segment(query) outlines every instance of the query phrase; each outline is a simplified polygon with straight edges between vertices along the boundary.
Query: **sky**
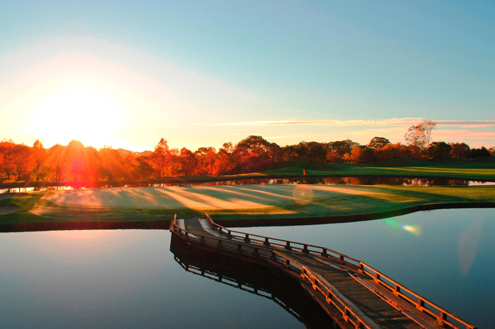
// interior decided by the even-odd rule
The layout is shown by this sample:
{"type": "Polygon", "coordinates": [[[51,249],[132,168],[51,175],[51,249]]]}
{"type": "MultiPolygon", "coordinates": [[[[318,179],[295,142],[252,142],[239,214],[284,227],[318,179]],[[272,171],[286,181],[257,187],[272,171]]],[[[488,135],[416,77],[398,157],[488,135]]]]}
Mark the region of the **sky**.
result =
{"type": "Polygon", "coordinates": [[[388,138],[393,143],[402,142],[409,126],[431,119],[438,124],[432,134],[433,141],[464,142],[472,147],[495,146],[495,4],[491,1],[291,1],[115,1],[0,1],[0,140],[8,139],[31,146],[37,138],[47,147],[75,139],[88,146],[122,148],[137,151],[152,150],[163,136],[173,148],[221,147],[224,142],[237,143],[250,135],[258,135],[281,146],[313,141],[326,142],[347,139],[366,144],[375,136],[388,138]]]}

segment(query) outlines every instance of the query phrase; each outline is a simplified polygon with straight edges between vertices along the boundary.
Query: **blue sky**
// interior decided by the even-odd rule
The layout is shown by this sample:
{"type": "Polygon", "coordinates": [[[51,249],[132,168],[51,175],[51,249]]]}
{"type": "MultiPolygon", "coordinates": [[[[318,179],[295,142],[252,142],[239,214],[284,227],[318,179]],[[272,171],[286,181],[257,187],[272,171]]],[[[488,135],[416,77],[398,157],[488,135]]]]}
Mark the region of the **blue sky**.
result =
{"type": "Polygon", "coordinates": [[[220,147],[223,142],[231,141],[235,143],[251,134],[260,135],[281,146],[306,141],[326,142],[350,138],[364,144],[376,135],[386,137],[395,142],[402,142],[408,127],[424,119],[439,122],[432,140],[452,142],[466,142],[474,147],[495,145],[495,26],[495,4],[488,1],[423,1],[405,2],[383,1],[189,1],[2,1],[0,5],[0,115],[0,139],[11,138],[16,142],[30,145],[38,138],[47,146],[79,138],[85,145],[122,147],[139,151],[153,148],[161,137],[166,138],[172,147],[195,149],[202,146],[220,147]]]}

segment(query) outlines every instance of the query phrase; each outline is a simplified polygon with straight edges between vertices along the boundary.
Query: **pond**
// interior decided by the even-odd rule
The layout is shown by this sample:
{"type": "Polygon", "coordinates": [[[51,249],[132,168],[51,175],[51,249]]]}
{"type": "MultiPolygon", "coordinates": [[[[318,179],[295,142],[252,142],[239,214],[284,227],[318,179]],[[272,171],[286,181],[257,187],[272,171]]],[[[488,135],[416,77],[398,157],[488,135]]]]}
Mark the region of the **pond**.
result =
{"type": "MultiPolygon", "coordinates": [[[[76,188],[83,188],[90,186],[103,188],[120,187],[147,187],[182,186],[186,185],[191,186],[208,186],[231,185],[287,184],[313,184],[336,185],[377,185],[400,186],[480,186],[495,185],[495,181],[478,181],[461,179],[437,178],[388,177],[372,176],[362,176],[340,177],[334,176],[332,177],[318,177],[296,178],[256,179],[224,180],[225,181],[216,181],[205,183],[191,183],[185,184],[180,182],[180,178],[177,178],[177,183],[163,183],[155,184],[147,182],[124,183],[126,182],[108,184],[101,182],[98,183],[92,182],[87,185],[83,183],[76,188]]],[[[33,192],[38,190],[32,187],[18,187],[14,188],[0,188],[0,195],[5,194],[12,193],[33,192]]],[[[67,190],[75,188],[71,186],[50,186],[40,188],[41,191],[58,189],[67,190]]]]}
{"type": "Polygon", "coordinates": [[[363,261],[428,299],[441,306],[480,328],[495,328],[495,209],[450,209],[419,212],[386,219],[360,222],[306,226],[243,228],[239,230],[256,234],[272,236],[283,239],[305,242],[325,246],[363,261]]]}
{"type": "MultiPolygon", "coordinates": [[[[294,314],[286,311],[280,304],[292,302],[283,299],[279,302],[239,289],[227,284],[218,282],[211,269],[209,279],[185,270],[171,252],[171,232],[156,230],[97,230],[91,231],[67,231],[8,233],[0,234],[0,284],[2,288],[0,327],[32,328],[37,327],[67,328],[109,327],[140,328],[153,327],[182,328],[271,328],[275,327],[296,328],[304,327],[294,314]]],[[[495,291],[495,213],[493,209],[456,209],[416,213],[375,221],[307,226],[245,228],[239,230],[325,246],[362,260],[424,296],[482,329],[494,327],[495,291]]]]}

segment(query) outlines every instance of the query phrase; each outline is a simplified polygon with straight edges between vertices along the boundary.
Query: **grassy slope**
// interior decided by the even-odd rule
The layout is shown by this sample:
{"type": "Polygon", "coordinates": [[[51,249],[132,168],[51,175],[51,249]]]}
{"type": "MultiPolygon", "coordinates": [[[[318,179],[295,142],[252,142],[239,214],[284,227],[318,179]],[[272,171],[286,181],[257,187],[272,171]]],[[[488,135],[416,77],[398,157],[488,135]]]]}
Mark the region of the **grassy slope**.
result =
{"type": "MultiPolygon", "coordinates": [[[[218,220],[248,220],[306,218],[344,216],[367,214],[376,214],[404,209],[419,205],[438,204],[470,204],[491,203],[495,208],[495,186],[465,187],[410,187],[370,186],[339,186],[337,192],[324,195],[317,193],[315,188],[315,196],[307,205],[299,204],[292,198],[281,199],[266,206],[234,209],[223,208],[179,207],[181,206],[155,208],[109,207],[59,206],[48,202],[42,198],[42,194],[35,194],[23,197],[0,200],[0,205],[12,205],[20,208],[17,212],[0,216],[0,225],[5,224],[75,222],[118,222],[141,221],[156,221],[169,220],[176,213],[183,217],[201,216],[206,211],[218,220]],[[40,208],[43,212],[36,212],[40,208]]],[[[268,192],[273,187],[265,186],[268,192]]]]}

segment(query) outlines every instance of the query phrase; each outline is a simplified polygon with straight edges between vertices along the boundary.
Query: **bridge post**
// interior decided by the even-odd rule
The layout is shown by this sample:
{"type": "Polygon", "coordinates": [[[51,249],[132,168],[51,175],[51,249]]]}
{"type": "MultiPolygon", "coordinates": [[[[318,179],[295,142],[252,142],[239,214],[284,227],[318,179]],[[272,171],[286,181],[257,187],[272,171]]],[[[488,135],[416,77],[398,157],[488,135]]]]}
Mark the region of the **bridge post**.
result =
{"type": "Polygon", "coordinates": [[[232,239],[232,234],[230,230],[228,230],[227,238],[230,239],[232,239]]]}
{"type": "Polygon", "coordinates": [[[423,311],[424,307],[424,300],[423,300],[420,298],[418,298],[418,301],[416,307],[418,310],[423,311]]]}
{"type": "Polygon", "coordinates": [[[305,243],[304,246],[302,250],[303,253],[309,253],[308,247],[305,243]]]}
{"type": "Polygon", "coordinates": [[[442,311],[441,311],[437,319],[437,321],[441,324],[443,324],[443,320],[446,320],[446,314],[442,311]]]}
{"type": "Polygon", "coordinates": [[[251,242],[250,241],[249,234],[245,234],[244,242],[245,241],[247,243],[251,242]]]}
{"type": "Polygon", "coordinates": [[[349,310],[346,306],[344,310],[343,317],[344,321],[347,323],[349,322],[349,310]]]}
{"type": "Polygon", "coordinates": [[[396,283],[394,286],[394,292],[393,290],[394,295],[398,296],[400,292],[400,285],[399,287],[396,283]]]}
{"type": "Polygon", "coordinates": [[[292,249],[290,245],[290,241],[287,241],[286,244],[285,249],[289,250],[293,250],[292,249]]]}
{"type": "Polygon", "coordinates": [[[269,246],[270,246],[269,238],[267,237],[265,237],[264,245],[269,246]]]}
{"type": "Polygon", "coordinates": [[[321,256],[326,257],[324,258],[328,258],[327,250],[326,249],[322,249],[321,256]]]}

